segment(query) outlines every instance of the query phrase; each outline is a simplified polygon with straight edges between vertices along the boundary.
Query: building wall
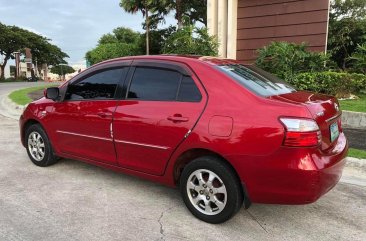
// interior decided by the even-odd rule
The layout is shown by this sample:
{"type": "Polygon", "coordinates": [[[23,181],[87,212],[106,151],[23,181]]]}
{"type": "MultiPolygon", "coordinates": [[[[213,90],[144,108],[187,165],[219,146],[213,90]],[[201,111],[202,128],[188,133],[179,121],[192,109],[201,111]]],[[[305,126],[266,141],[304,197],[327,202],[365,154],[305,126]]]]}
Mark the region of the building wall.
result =
{"type": "Polygon", "coordinates": [[[256,55],[256,50],[268,44],[272,41],[285,41],[298,43],[305,42],[308,44],[310,50],[317,51],[326,51],[327,39],[329,0],[238,0],[237,25],[237,51],[236,58],[244,62],[251,62],[255,61],[256,55]]]}
{"type": "Polygon", "coordinates": [[[208,7],[207,18],[209,34],[218,36],[219,44],[219,57],[237,59],[244,62],[253,62],[256,58],[256,50],[268,44],[272,41],[286,41],[298,43],[305,42],[310,46],[310,50],[317,51],[326,51],[327,39],[329,0],[208,0],[208,7]]]}

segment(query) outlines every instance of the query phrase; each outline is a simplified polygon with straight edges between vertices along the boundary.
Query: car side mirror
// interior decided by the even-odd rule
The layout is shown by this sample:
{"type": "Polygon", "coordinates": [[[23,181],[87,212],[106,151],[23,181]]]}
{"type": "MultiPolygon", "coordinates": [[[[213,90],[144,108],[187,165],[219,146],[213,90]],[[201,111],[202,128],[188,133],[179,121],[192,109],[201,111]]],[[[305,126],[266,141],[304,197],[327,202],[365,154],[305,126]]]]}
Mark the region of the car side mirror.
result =
{"type": "Polygon", "coordinates": [[[45,97],[48,99],[52,99],[50,100],[56,101],[58,99],[59,95],[59,88],[57,87],[51,87],[47,88],[45,92],[45,97]]]}

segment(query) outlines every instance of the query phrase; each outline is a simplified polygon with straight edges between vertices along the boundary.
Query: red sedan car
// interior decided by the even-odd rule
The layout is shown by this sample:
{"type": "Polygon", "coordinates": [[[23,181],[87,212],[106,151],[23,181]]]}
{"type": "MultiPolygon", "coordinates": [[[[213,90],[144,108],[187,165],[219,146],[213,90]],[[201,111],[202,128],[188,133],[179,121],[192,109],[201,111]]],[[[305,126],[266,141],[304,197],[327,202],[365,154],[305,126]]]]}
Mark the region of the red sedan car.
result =
{"type": "Polygon", "coordinates": [[[141,56],[110,60],[93,66],[58,88],[48,88],[45,92],[45,97],[28,105],[20,119],[21,140],[32,162],[39,166],[48,166],[55,163],[59,157],[75,159],[156,181],[171,186],[179,186],[184,201],[189,210],[199,219],[212,223],[224,222],[233,216],[243,204],[248,208],[251,202],[282,204],[304,204],[313,202],[332,188],[340,180],[348,147],[341,125],[341,113],[338,102],[334,97],[297,90],[274,76],[254,66],[240,64],[233,60],[202,57],[176,56],[141,56]]]}

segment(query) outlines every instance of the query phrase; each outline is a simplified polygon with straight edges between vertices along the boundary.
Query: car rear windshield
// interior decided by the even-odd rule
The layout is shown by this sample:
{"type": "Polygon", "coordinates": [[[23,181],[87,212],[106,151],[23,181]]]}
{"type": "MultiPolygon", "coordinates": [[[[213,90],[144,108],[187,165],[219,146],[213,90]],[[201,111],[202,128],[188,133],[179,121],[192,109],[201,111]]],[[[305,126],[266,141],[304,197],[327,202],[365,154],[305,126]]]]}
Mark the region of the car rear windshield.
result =
{"type": "Polygon", "coordinates": [[[287,83],[275,76],[253,65],[229,64],[219,65],[218,64],[217,68],[224,73],[236,81],[247,89],[256,94],[265,97],[289,93],[297,91],[296,89],[287,83]]]}

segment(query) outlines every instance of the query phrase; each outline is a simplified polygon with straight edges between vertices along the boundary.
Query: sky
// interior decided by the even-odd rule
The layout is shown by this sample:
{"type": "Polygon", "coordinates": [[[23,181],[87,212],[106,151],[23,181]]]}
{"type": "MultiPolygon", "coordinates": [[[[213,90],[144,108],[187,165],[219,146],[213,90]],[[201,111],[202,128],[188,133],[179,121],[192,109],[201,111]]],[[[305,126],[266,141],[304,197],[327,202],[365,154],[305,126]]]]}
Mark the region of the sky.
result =
{"type": "MultiPolygon", "coordinates": [[[[126,13],[119,6],[119,0],[28,0],[0,0],[0,22],[7,25],[15,25],[26,29],[51,39],[51,42],[59,47],[71,57],[66,60],[72,65],[85,63],[84,57],[86,52],[96,46],[98,40],[102,35],[112,31],[116,27],[122,26],[131,28],[137,31],[142,31],[142,27],[143,17],[141,13],[133,14],[126,13]]],[[[177,24],[172,16],[166,17],[166,25],[177,24]]]]}

